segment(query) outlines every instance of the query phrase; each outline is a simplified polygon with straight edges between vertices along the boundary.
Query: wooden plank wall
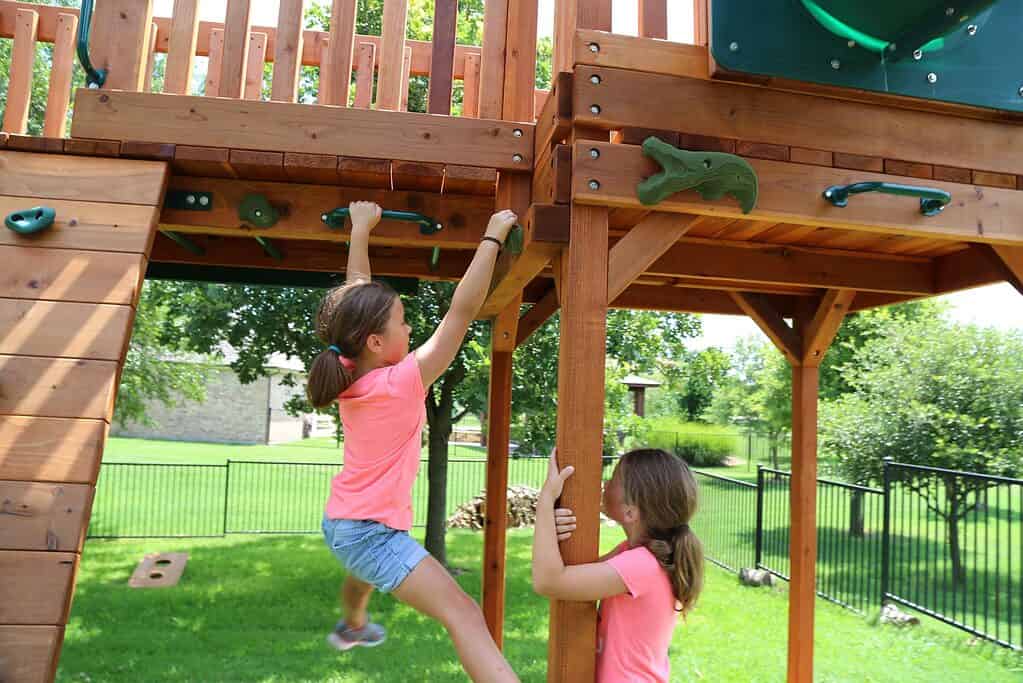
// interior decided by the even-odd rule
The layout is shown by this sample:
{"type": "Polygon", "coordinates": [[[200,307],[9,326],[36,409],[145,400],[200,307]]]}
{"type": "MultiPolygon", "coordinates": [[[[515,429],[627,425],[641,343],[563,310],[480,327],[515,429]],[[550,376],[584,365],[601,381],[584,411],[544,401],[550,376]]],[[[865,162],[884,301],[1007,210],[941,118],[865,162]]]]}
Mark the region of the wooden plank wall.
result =
{"type": "Polygon", "coordinates": [[[0,151],[0,211],[3,215],[41,205],[54,208],[58,217],[51,229],[34,236],[21,236],[7,229],[0,230],[0,257],[7,266],[0,277],[0,422],[0,499],[3,513],[0,520],[0,680],[30,683],[52,681],[67,618],[116,390],[167,177],[166,163],[0,151]]]}

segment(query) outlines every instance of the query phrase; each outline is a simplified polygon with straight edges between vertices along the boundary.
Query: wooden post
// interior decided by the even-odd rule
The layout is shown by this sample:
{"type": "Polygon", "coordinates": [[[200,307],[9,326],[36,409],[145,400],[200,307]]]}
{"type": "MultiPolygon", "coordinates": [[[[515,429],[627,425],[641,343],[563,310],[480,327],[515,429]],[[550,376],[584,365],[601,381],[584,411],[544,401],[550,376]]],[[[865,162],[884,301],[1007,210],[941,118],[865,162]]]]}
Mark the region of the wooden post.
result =
{"type": "Polygon", "coordinates": [[[458,5],[457,0],[435,0],[432,48],[427,112],[433,114],[450,114],[451,102],[458,5]]]}
{"type": "Polygon", "coordinates": [[[639,0],[638,14],[639,22],[639,35],[643,37],[667,39],[667,0],[639,0]]]}
{"type": "Polygon", "coordinates": [[[173,11],[165,72],[164,92],[174,94],[189,94],[199,26],[199,16],[197,10],[198,0],[175,0],[173,11]]]}
{"type": "Polygon", "coordinates": [[[304,0],[282,0],[280,4],[275,49],[273,74],[270,99],[274,101],[296,102],[303,47],[303,8],[304,0]]]}
{"type": "Polygon", "coordinates": [[[582,28],[611,32],[611,0],[562,0],[555,3],[555,13],[553,51],[553,73],[572,71],[575,34],[577,29],[582,28]]]}
{"type": "Polygon", "coordinates": [[[227,0],[227,6],[224,27],[224,42],[220,73],[219,96],[238,99],[243,96],[249,53],[249,45],[251,38],[251,13],[250,0],[227,0]]]}
{"type": "Polygon", "coordinates": [[[376,44],[368,42],[363,42],[358,45],[358,52],[356,89],[353,104],[354,108],[370,109],[373,98],[373,83],[376,66],[376,44]]]}
{"type": "Polygon", "coordinates": [[[788,650],[788,683],[813,683],[813,655],[816,547],[817,408],[819,384],[819,366],[855,296],[852,290],[837,289],[827,291],[813,311],[795,317],[795,325],[789,326],[765,298],[733,292],[733,299],[758,325],[783,353],[792,367],[792,472],[790,490],[790,564],[788,650]]]}
{"type": "Polygon", "coordinates": [[[0,292],[0,373],[3,387],[0,396],[0,497],[18,515],[4,515],[0,548],[0,681],[53,681],[71,599],[120,372],[124,362],[141,285],[159,215],[168,174],[166,163],[0,151],[0,214],[42,202],[54,207],[58,215],[51,229],[29,238],[7,230],[0,231],[0,257],[6,265],[0,292]]]}
{"type": "Polygon", "coordinates": [[[500,649],[503,645],[503,627],[505,600],[505,551],[506,547],[508,466],[511,414],[512,362],[521,299],[517,299],[493,321],[490,378],[488,405],[487,444],[488,461],[487,468],[486,502],[483,572],[481,603],[489,631],[500,649]]]}
{"type": "Polygon", "coordinates": [[[92,62],[97,69],[108,69],[104,89],[141,92],[143,88],[152,23],[152,0],[107,0],[97,4],[91,27],[90,50],[92,62]]]}
{"type": "Polygon", "coordinates": [[[403,73],[405,38],[407,23],[408,0],[385,0],[382,24],[381,49],[379,56],[379,61],[376,104],[378,109],[397,111],[401,108],[401,87],[404,77],[403,73]]]}
{"type": "Polygon", "coordinates": [[[502,119],[505,72],[505,49],[507,36],[508,0],[488,0],[485,4],[484,27],[481,61],[480,93],[478,103],[478,117],[486,119],[502,119]]]}
{"type": "Polygon", "coordinates": [[[348,106],[357,13],[357,0],[334,0],[332,7],[330,41],[327,49],[329,53],[329,69],[324,69],[321,65],[321,103],[348,106]],[[328,97],[322,97],[325,91],[328,97]],[[326,80],[327,86],[323,85],[326,80]]]}
{"type": "Polygon", "coordinates": [[[790,507],[791,513],[788,648],[788,682],[793,683],[811,683],[813,679],[813,654],[816,544],[816,489],[817,405],[819,370],[817,366],[799,365],[792,367],[792,471],[790,487],[790,507]]]}
{"type": "Polygon", "coordinates": [[[50,79],[43,134],[48,137],[64,137],[64,133],[70,97],[72,73],[75,58],[74,53],[74,46],[78,19],[77,15],[63,13],[58,15],[57,34],[54,41],[53,62],[50,79]]]}
{"type": "MultiPolygon", "coordinates": [[[[566,564],[593,562],[598,558],[603,436],[606,317],[607,309],[608,209],[574,204],[572,211],[570,244],[564,257],[564,270],[571,285],[562,289],[561,342],[559,361],[559,388],[557,438],[559,464],[575,466],[575,474],[568,480],[560,504],[575,511],[578,527],[572,537],[560,546],[566,564]]],[[[594,680],[596,648],[596,604],[587,602],[551,602],[548,668],[548,682],[559,683],[594,680]]]]}
{"type": "Polygon", "coordinates": [[[503,120],[534,122],[535,79],[538,7],[537,0],[508,0],[507,47],[505,53],[504,107],[503,120]]]}
{"type": "Polygon", "coordinates": [[[2,128],[4,132],[22,134],[26,131],[31,95],[31,88],[38,30],[38,13],[33,10],[18,9],[16,15],[15,37],[12,53],[8,97],[4,113],[2,128]]]}

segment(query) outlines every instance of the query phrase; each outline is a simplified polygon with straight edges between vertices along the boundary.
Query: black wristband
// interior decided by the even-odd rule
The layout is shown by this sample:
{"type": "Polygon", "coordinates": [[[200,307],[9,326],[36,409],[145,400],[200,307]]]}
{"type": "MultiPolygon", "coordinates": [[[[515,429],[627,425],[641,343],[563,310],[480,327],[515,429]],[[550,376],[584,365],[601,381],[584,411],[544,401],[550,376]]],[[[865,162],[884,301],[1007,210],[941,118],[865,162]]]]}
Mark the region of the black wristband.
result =
{"type": "Polygon", "coordinates": [[[503,250],[504,245],[499,239],[489,236],[485,236],[481,238],[481,243],[485,241],[491,241],[498,245],[499,249],[503,250]]]}

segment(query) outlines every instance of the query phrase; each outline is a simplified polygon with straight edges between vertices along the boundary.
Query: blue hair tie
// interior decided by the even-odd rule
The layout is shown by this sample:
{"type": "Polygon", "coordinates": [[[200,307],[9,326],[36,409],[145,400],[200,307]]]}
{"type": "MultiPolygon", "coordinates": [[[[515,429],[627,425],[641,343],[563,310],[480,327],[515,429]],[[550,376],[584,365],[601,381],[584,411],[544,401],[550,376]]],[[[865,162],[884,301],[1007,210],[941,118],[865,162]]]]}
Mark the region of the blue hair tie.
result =
{"type": "Polygon", "coordinates": [[[329,345],[327,350],[332,350],[340,356],[342,352],[341,353],[341,349],[338,346],[334,345],[329,345]]]}

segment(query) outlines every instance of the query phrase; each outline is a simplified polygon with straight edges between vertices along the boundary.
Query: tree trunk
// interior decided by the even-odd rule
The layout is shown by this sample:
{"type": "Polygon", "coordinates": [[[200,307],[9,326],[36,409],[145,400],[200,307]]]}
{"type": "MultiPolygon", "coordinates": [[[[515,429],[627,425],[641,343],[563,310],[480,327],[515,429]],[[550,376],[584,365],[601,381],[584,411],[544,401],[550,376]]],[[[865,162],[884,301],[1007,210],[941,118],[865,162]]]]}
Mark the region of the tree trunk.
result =
{"type": "Polygon", "coordinates": [[[429,436],[428,478],[429,484],[427,522],[425,548],[437,561],[446,567],[446,522],[448,447],[450,431],[450,424],[447,430],[431,428],[429,436]]]}
{"type": "Polygon", "coordinates": [[[946,519],[948,527],[949,551],[951,556],[953,580],[957,586],[964,586],[966,582],[966,574],[962,560],[958,524],[961,508],[964,501],[960,500],[960,491],[955,477],[947,477],[946,482],[946,495],[949,502],[949,513],[946,519]]]}
{"type": "Polygon", "coordinates": [[[850,500],[850,511],[849,532],[850,536],[863,538],[865,534],[864,509],[865,496],[863,491],[856,490],[852,490],[850,500]]]}

